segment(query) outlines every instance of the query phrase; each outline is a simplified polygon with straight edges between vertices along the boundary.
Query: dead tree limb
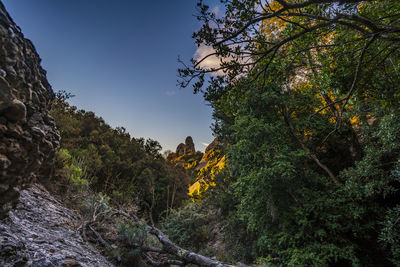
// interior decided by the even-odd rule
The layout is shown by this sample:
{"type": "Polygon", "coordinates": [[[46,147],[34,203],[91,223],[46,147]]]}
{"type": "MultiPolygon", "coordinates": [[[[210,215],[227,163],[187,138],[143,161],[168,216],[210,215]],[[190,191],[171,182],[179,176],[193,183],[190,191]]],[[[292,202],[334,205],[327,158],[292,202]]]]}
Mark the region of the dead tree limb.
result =
{"type": "Polygon", "coordinates": [[[87,225],[88,227],[96,237],[98,241],[99,241],[101,245],[107,249],[111,249],[112,248],[111,245],[108,244],[101,236],[92,226],[88,225],[87,225]]]}
{"type": "Polygon", "coordinates": [[[174,265],[185,266],[185,263],[181,261],[175,260],[167,260],[162,262],[158,262],[153,259],[152,258],[148,253],[143,253],[145,260],[147,263],[153,266],[159,266],[174,265]]]}
{"type": "MultiPolygon", "coordinates": [[[[170,255],[175,257],[179,259],[174,263],[182,262],[185,264],[194,264],[199,266],[210,267],[235,267],[235,265],[224,263],[204,256],[182,248],[173,243],[163,232],[154,226],[150,226],[141,221],[136,215],[132,214],[128,214],[127,212],[119,210],[115,210],[114,214],[118,214],[126,217],[134,221],[137,226],[144,227],[146,231],[150,234],[154,235],[158,239],[162,246],[162,248],[153,249],[157,252],[170,255]]],[[[159,262],[153,261],[151,257],[146,253],[142,253],[146,261],[154,266],[161,266],[159,262]]],[[[173,264],[171,260],[168,264],[173,264]]]]}

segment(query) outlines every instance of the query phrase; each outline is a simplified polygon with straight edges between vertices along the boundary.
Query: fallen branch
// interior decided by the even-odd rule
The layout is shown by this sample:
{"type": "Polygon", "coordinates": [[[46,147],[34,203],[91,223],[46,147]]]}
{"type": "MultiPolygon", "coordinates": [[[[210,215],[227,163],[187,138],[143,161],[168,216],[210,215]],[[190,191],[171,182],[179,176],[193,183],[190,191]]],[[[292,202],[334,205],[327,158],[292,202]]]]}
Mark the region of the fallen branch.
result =
{"type": "MultiPolygon", "coordinates": [[[[97,239],[103,247],[110,251],[113,249],[111,245],[107,243],[95,229],[91,226],[87,224],[85,224],[92,232],[96,237],[97,239]]],[[[115,259],[119,262],[122,260],[118,254],[115,257],[115,259]]]]}
{"type": "Polygon", "coordinates": [[[96,237],[98,241],[99,241],[101,245],[107,249],[112,249],[111,245],[108,244],[101,236],[92,226],[88,225],[88,227],[96,237]]]}
{"type": "Polygon", "coordinates": [[[152,259],[150,255],[147,253],[143,253],[144,257],[145,257],[145,261],[149,264],[153,266],[161,266],[174,265],[185,266],[185,263],[181,261],[175,260],[167,260],[162,262],[158,262],[152,259]]]}
{"type": "MultiPolygon", "coordinates": [[[[134,221],[137,224],[135,225],[144,227],[147,232],[157,237],[163,248],[154,248],[147,250],[171,255],[176,257],[180,260],[170,260],[166,262],[166,265],[172,265],[170,264],[181,265],[177,263],[189,264],[189,263],[207,267],[235,267],[235,265],[232,265],[215,260],[182,248],[173,243],[164,233],[154,226],[150,226],[142,222],[136,215],[130,214],[120,210],[116,210],[114,213],[115,215],[119,214],[124,216],[134,221]]],[[[154,261],[147,253],[142,253],[148,263],[154,266],[162,266],[162,263],[154,261]]]]}

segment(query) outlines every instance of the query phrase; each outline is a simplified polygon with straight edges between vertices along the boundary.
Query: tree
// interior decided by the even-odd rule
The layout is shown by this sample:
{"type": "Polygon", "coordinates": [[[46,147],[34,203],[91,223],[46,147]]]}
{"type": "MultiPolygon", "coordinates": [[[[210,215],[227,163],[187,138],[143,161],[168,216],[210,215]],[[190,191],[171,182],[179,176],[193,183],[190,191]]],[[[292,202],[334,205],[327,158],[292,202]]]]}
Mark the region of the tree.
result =
{"type": "Polygon", "coordinates": [[[400,3],[396,1],[330,1],[320,0],[298,1],[249,1],[223,1],[226,15],[218,17],[200,0],[198,17],[204,24],[194,35],[197,45],[212,46],[212,53],[200,58],[192,59],[191,64],[180,71],[182,87],[193,82],[195,92],[201,91],[214,109],[215,132],[229,142],[228,165],[231,175],[234,206],[228,214],[238,217],[247,226],[255,240],[258,261],[265,264],[297,266],[357,266],[361,265],[386,266],[390,261],[397,264],[398,244],[390,239],[398,234],[398,227],[392,227],[397,218],[393,215],[398,207],[398,161],[400,157],[396,123],[399,107],[399,49],[400,3]],[[204,64],[210,56],[221,60],[219,65],[210,67],[204,64]]]}

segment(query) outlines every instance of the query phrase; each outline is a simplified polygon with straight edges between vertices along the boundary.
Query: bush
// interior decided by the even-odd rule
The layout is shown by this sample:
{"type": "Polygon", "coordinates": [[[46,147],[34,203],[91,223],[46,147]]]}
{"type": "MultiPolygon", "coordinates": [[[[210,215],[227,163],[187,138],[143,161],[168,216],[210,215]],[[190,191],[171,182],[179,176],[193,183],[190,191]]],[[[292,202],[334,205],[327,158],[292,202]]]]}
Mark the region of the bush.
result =
{"type": "Polygon", "coordinates": [[[89,187],[88,175],[86,171],[85,162],[81,159],[77,159],[71,155],[67,149],[61,149],[58,154],[58,156],[62,163],[66,172],[66,176],[69,182],[74,186],[81,192],[89,187]]]}
{"type": "Polygon", "coordinates": [[[205,249],[208,242],[212,241],[213,235],[213,228],[212,221],[214,214],[210,211],[202,207],[200,203],[190,203],[179,210],[172,210],[168,216],[161,222],[162,226],[162,231],[174,242],[180,246],[198,252],[205,249]]]}
{"type": "Polygon", "coordinates": [[[124,266],[144,266],[141,260],[141,246],[150,247],[159,247],[160,245],[159,241],[153,235],[149,235],[145,229],[146,225],[144,224],[138,227],[137,225],[121,223],[118,227],[118,237],[121,244],[121,259],[124,266]]]}

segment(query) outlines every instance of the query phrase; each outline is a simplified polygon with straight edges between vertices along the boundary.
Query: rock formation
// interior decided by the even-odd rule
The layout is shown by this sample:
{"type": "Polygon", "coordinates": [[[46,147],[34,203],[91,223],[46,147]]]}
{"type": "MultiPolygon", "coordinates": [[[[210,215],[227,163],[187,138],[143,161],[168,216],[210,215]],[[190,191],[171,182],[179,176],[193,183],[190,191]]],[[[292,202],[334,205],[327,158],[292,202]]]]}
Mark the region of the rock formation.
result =
{"type": "Polygon", "coordinates": [[[179,157],[185,154],[185,144],[181,143],[177,146],[176,153],[176,157],[179,157]]]}
{"type": "Polygon", "coordinates": [[[37,178],[50,176],[55,156],[55,149],[58,145],[59,135],[53,120],[48,113],[54,94],[51,87],[46,78],[46,71],[41,68],[40,64],[41,60],[32,43],[23,36],[20,29],[13,21],[5,9],[4,5],[0,1],[0,136],[0,218],[4,217],[7,212],[15,203],[18,198],[20,190],[30,184],[37,178]]]}
{"type": "Polygon", "coordinates": [[[193,137],[189,136],[185,139],[185,143],[184,154],[192,154],[196,152],[195,149],[194,143],[192,138],[193,137]]]}
{"type": "Polygon", "coordinates": [[[101,266],[114,266],[83,240],[77,229],[82,220],[76,212],[66,208],[48,193],[44,187],[37,184],[26,190],[20,192],[20,202],[15,210],[9,212],[10,217],[0,222],[0,266],[35,266],[39,267],[46,266],[80,266],[84,267],[101,266]]]}
{"type": "Polygon", "coordinates": [[[191,136],[187,136],[185,140],[185,144],[181,143],[177,146],[176,153],[175,157],[179,157],[183,155],[193,154],[196,152],[193,140],[191,136]]]}
{"type": "Polygon", "coordinates": [[[194,199],[201,196],[201,194],[209,188],[209,186],[214,184],[214,180],[217,175],[225,168],[226,162],[226,156],[222,150],[223,144],[218,138],[215,138],[212,143],[208,145],[201,159],[195,168],[196,174],[195,182],[189,186],[189,195],[194,199]]]}
{"type": "Polygon", "coordinates": [[[180,157],[184,155],[194,154],[196,152],[193,140],[191,136],[187,136],[185,140],[185,143],[180,143],[177,147],[174,157],[180,157]]]}
{"type": "Polygon", "coordinates": [[[223,145],[222,144],[219,140],[217,136],[210,144],[206,147],[205,152],[203,156],[203,159],[202,160],[207,158],[207,155],[214,150],[219,146],[223,145]]]}

